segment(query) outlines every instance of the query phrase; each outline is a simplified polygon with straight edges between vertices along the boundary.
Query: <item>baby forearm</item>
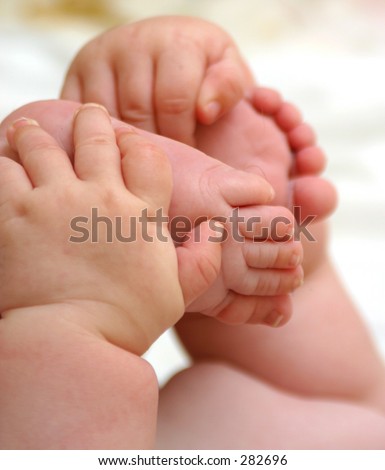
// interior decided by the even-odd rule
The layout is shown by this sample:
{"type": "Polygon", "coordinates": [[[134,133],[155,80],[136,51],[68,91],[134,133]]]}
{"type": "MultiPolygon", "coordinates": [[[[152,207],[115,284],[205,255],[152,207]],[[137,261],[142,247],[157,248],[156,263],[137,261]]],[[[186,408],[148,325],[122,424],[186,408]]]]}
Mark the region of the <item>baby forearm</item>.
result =
{"type": "Polygon", "coordinates": [[[0,379],[2,386],[0,405],[0,449],[50,449],[147,448],[153,446],[156,423],[158,392],[156,377],[150,365],[139,357],[112,345],[86,325],[72,321],[66,305],[64,313],[61,307],[36,307],[6,314],[0,322],[0,379]]]}

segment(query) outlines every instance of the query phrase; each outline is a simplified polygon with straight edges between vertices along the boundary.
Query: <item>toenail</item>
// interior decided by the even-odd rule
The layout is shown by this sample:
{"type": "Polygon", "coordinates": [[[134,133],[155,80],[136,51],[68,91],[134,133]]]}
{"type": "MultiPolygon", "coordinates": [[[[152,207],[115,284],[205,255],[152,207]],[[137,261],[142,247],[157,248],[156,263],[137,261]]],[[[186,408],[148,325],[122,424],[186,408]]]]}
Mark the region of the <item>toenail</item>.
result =
{"type": "Polygon", "coordinates": [[[281,323],[284,317],[284,316],[277,311],[275,310],[274,310],[271,312],[265,317],[264,322],[267,325],[275,328],[279,326],[281,323]]]}

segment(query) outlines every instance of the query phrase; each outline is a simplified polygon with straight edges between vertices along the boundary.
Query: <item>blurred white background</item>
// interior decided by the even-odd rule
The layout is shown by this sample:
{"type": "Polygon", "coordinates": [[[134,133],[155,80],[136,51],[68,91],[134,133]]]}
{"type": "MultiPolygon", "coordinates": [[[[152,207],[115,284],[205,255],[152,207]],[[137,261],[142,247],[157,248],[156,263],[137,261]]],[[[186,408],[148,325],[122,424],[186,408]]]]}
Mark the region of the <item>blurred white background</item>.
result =
{"type": "MultiPolygon", "coordinates": [[[[329,157],[328,177],[334,181],[340,193],[340,206],[333,218],[332,254],[349,290],[361,309],[385,358],[385,90],[385,1],[378,0],[165,0],[161,2],[153,0],[0,0],[0,119],[19,106],[30,101],[57,97],[69,62],[87,40],[112,25],[160,14],[178,14],[200,16],[218,23],[232,34],[251,63],[259,82],[277,88],[288,99],[299,105],[308,121],[313,124],[329,157]]],[[[149,351],[148,358],[154,365],[162,382],[173,372],[187,363],[169,332],[149,351]]]]}

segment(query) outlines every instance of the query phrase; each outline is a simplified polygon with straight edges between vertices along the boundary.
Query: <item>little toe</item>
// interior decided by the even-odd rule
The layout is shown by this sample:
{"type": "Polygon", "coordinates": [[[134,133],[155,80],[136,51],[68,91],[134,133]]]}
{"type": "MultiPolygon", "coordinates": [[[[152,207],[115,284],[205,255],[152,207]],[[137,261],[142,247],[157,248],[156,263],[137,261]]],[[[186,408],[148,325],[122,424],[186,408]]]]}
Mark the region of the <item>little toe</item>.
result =
{"type": "Polygon", "coordinates": [[[273,327],[278,327],[282,326],[288,322],[292,314],[292,301],[289,295],[271,297],[251,296],[245,296],[231,292],[225,300],[225,304],[219,307],[217,312],[213,316],[220,321],[226,324],[234,325],[251,324],[264,324],[273,327]]]}

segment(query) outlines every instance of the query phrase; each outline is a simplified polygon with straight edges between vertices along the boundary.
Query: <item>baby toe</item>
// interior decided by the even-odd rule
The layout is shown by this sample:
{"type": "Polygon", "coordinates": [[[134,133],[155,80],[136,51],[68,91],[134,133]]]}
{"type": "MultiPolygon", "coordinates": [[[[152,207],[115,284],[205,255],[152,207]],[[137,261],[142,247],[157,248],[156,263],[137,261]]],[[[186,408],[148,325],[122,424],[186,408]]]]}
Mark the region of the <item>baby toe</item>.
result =
{"type": "Polygon", "coordinates": [[[225,324],[233,325],[252,324],[262,324],[274,327],[282,326],[288,322],[292,314],[292,304],[291,297],[287,295],[272,297],[250,296],[245,296],[234,293],[230,293],[227,300],[227,305],[219,310],[214,317],[225,324]]]}
{"type": "Polygon", "coordinates": [[[288,141],[290,145],[293,150],[299,150],[304,148],[315,144],[316,140],[316,136],[314,131],[311,126],[305,123],[303,123],[291,130],[288,134],[288,141]]]}
{"type": "Polygon", "coordinates": [[[257,87],[254,91],[252,98],[252,103],[255,110],[265,115],[273,115],[278,112],[282,104],[282,99],[280,95],[277,91],[270,88],[264,87],[257,87]]]}
{"type": "Polygon", "coordinates": [[[326,163],[326,157],[322,149],[316,146],[309,146],[297,152],[295,158],[295,169],[298,174],[314,174],[312,175],[320,174],[325,169],[326,163]]]}
{"type": "Polygon", "coordinates": [[[302,116],[300,112],[297,107],[290,103],[284,102],[280,107],[278,111],[274,117],[275,122],[282,131],[287,132],[292,130],[298,126],[302,121],[302,116]]]}
{"type": "Polygon", "coordinates": [[[302,244],[297,241],[293,241],[286,243],[277,243],[269,241],[257,243],[246,239],[242,247],[244,258],[248,267],[258,269],[274,268],[275,269],[291,269],[295,268],[302,263],[303,257],[303,253],[302,244]]]}
{"type": "Polygon", "coordinates": [[[235,291],[243,295],[260,296],[273,296],[287,294],[292,292],[303,284],[303,280],[304,274],[301,266],[298,266],[292,270],[266,269],[248,269],[244,276],[242,278],[238,278],[230,287],[235,291]]]}

